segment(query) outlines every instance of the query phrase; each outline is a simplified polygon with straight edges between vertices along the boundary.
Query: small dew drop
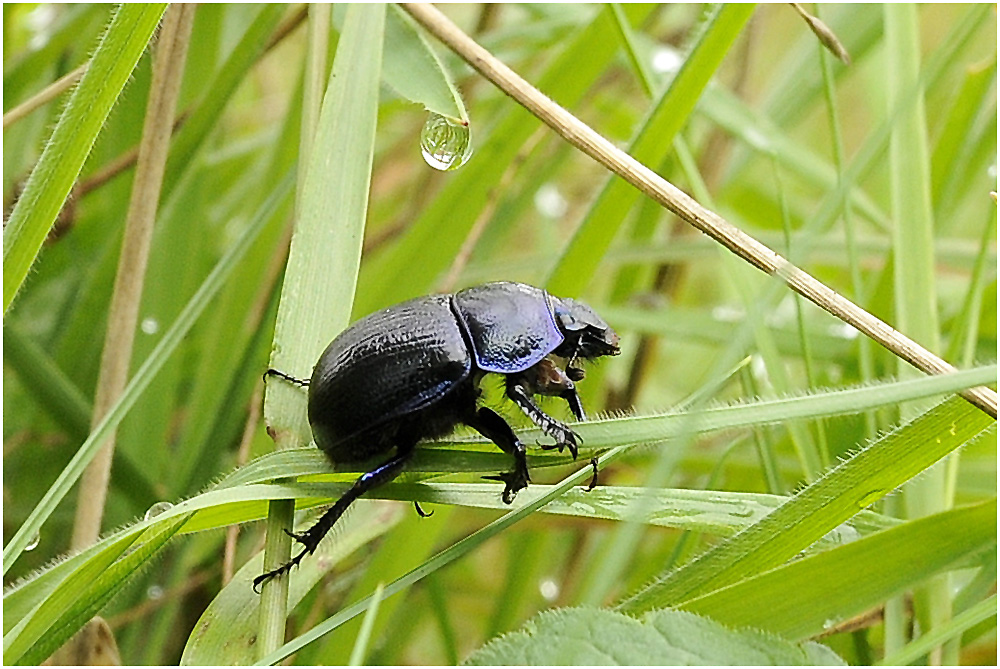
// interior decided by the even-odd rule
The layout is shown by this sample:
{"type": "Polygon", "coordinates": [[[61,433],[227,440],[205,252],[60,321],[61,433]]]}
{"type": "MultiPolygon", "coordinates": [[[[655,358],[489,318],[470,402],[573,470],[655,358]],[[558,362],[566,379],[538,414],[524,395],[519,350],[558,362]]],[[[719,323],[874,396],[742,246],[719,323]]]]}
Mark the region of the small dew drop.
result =
{"type": "Polygon", "coordinates": [[[150,317],[142,319],[140,326],[141,331],[145,334],[150,335],[156,334],[159,329],[159,323],[157,319],[150,317]]]}
{"type": "Polygon", "coordinates": [[[846,323],[840,323],[830,326],[829,331],[832,336],[848,340],[854,340],[860,335],[859,331],[851,325],[846,323]]]}
{"type": "Polygon", "coordinates": [[[160,586],[155,584],[148,587],[146,593],[147,598],[152,601],[157,601],[163,598],[164,594],[164,589],[160,586]]]}
{"type": "Polygon", "coordinates": [[[740,518],[748,518],[754,516],[754,510],[749,505],[739,504],[732,507],[729,513],[733,516],[740,518]]]}
{"type": "Polygon", "coordinates": [[[837,621],[833,619],[826,619],[823,624],[823,630],[829,630],[833,629],[836,625],[837,621]]]}
{"type": "Polygon", "coordinates": [[[28,28],[32,33],[29,43],[29,47],[34,50],[39,49],[47,44],[52,34],[55,21],[57,17],[55,10],[50,6],[40,5],[26,15],[26,23],[28,28]]]}
{"type": "Polygon", "coordinates": [[[682,59],[678,50],[666,46],[662,46],[655,50],[652,57],[652,67],[655,72],[663,74],[676,72],[680,67],[682,63],[682,59]]]}
{"type": "Polygon", "coordinates": [[[172,503],[163,501],[164,502],[158,502],[151,506],[146,512],[144,516],[144,520],[148,521],[174,508],[172,503]]]}
{"type": "Polygon", "coordinates": [[[427,164],[438,170],[447,171],[457,169],[467,162],[472,155],[471,132],[468,123],[431,112],[428,117],[421,132],[420,141],[421,152],[427,164]]]}
{"type": "Polygon", "coordinates": [[[40,533],[36,532],[30,539],[27,545],[25,546],[24,551],[31,551],[38,547],[40,540],[40,533]]]}
{"type": "Polygon", "coordinates": [[[544,599],[550,603],[555,601],[559,595],[560,589],[558,583],[551,578],[545,578],[539,582],[539,592],[544,599]]]}
{"type": "Polygon", "coordinates": [[[713,307],[712,312],[713,319],[723,322],[736,322],[740,321],[745,317],[745,313],[742,309],[724,305],[713,307]]]}
{"type": "Polygon", "coordinates": [[[534,204],[539,213],[549,218],[556,219],[560,218],[566,214],[568,210],[568,204],[558,187],[551,183],[545,183],[536,192],[534,198],[534,204]]]}

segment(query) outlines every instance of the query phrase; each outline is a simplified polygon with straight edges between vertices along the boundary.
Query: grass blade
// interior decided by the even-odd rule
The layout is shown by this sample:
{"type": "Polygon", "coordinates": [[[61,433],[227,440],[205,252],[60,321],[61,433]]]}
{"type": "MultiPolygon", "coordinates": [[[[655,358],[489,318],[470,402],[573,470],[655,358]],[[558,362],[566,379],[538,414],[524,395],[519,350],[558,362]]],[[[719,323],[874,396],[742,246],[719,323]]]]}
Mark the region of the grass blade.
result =
{"type": "Polygon", "coordinates": [[[6,313],[69,193],[106,119],[144,50],[166,6],[159,4],[120,5],[93,56],[87,70],[70,99],[4,229],[3,275],[4,313],[6,313]]]}

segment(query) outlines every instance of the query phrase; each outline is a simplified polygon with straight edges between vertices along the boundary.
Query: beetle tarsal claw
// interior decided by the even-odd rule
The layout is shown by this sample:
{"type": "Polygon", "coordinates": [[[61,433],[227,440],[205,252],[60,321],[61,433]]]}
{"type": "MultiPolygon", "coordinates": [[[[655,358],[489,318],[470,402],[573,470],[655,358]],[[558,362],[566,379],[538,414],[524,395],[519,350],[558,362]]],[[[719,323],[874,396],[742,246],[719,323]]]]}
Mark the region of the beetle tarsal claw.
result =
{"type": "MultiPolygon", "coordinates": [[[[254,579],[252,587],[255,592],[260,593],[260,586],[272,578],[276,577],[289,572],[293,567],[298,566],[304,556],[308,553],[313,553],[308,547],[296,556],[281,566],[275,569],[260,575],[254,579]]],[[[296,535],[286,530],[284,531],[297,539],[296,535]]]]}
{"type": "Polygon", "coordinates": [[[527,470],[522,471],[516,470],[495,475],[482,476],[483,479],[499,481],[505,483],[505,488],[502,494],[502,499],[505,504],[511,504],[516,496],[517,492],[527,487],[529,480],[527,470]]]}
{"type": "Polygon", "coordinates": [[[314,540],[308,531],[300,533],[293,532],[287,529],[282,530],[294,540],[305,547],[307,552],[311,554],[315,549],[318,543],[319,542],[314,540]]]}
{"type": "Polygon", "coordinates": [[[574,460],[577,458],[579,449],[578,442],[582,441],[578,434],[563,426],[554,426],[546,432],[557,441],[552,444],[537,444],[544,450],[551,450],[558,449],[561,454],[564,448],[568,448],[574,460]]]}

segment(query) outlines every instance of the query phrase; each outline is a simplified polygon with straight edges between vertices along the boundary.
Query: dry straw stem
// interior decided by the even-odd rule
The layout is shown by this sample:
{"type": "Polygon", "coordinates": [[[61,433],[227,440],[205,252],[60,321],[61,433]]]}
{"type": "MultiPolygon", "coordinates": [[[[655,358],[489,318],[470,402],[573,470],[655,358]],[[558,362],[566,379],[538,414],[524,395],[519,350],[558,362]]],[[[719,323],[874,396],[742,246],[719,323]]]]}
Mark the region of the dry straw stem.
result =
{"type": "MultiPolygon", "coordinates": [[[[653,171],[623,151],[531,85],[477,43],[431,5],[419,3],[401,5],[414,19],[500,89],[531,112],[569,142],[633,185],[639,190],[743,259],[767,274],[777,276],[791,288],[823,309],[852,326],[925,373],[943,374],[955,371],[953,366],[830,288],[716,214],[706,209],[653,171]]],[[[997,413],[997,392],[983,386],[960,392],[963,397],[996,419],[997,413]]]]}
{"type": "MultiPolygon", "coordinates": [[[[111,305],[95,400],[92,427],[97,425],[121,395],[127,382],[144,278],[172,129],[172,123],[180,86],[195,7],[192,3],[169,6],[163,17],[155,53],[150,93],[111,305]]],[[[113,435],[86,469],[81,480],[72,543],[73,548],[80,549],[93,544],[99,536],[114,447],[113,435]]]]}
{"type": "Polygon", "coordinates": [[[88,61],[60,78],[28,99],[13,108],[3,115],[3,129],[7,129],[10,125],[26,116],[36,109],[53,100],[73,86],[83,75],[89,65],[88,61]]]}

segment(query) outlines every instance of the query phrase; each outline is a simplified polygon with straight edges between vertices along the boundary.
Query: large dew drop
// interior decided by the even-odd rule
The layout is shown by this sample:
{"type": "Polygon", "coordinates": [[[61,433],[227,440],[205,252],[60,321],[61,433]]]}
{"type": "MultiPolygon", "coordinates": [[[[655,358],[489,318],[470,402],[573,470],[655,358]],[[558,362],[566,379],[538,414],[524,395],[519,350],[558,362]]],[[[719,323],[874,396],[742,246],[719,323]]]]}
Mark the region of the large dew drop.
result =
{"type": "Polygon", "coordinates": [[[428,117],[421,132],[420,145],[422,154],[427,164],[436,169],[443,171],[453,170],[462,166],[472,156],[471,133],[468,123],[431,112],[428,117]]]}

